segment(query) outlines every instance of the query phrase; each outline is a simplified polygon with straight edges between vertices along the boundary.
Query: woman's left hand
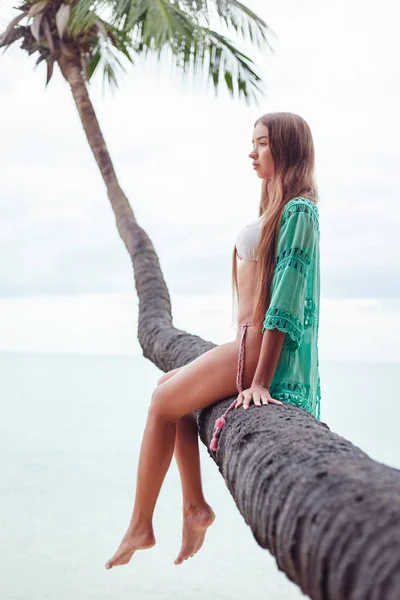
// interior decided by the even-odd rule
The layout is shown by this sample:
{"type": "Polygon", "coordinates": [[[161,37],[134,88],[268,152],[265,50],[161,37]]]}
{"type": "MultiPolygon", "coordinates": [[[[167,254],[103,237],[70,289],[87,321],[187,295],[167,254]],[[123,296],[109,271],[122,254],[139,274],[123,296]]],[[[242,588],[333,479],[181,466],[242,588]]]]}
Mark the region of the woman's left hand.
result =
{"type": "Polygon", "coordinates": [[[241,406],[247,411],[252,401],[257,406],[272,404],[282,405],[282,402],[276,399],[272,398],[267,388],[260,385],[254,385],[240,393],[239,394],[235,405],[235,409],[241,406]]]}

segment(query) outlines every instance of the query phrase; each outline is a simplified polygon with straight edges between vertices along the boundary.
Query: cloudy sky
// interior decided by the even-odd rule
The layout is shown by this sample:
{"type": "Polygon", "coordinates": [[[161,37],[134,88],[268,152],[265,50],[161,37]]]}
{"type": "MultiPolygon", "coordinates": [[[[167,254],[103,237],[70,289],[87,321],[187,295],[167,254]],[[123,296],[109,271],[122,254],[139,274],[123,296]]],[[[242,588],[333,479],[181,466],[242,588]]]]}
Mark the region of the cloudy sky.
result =
{"type": "MultiPolygon", "coordinates": [[[[399,361],[400,311],[400,226],[398,165],[400,150],[400,70],[398,66],[397,27],[398,7],[393,0],[379,3],[318,0],[268,2],[247,0],[247,5],[264,18],[277,37],[270,39],[275,53],[250,51],[266,86],[258,107],[232,100],[224,90],[216,97],[212,89],[184,80],[165,63],[138,62],[122,76],[117,92],[103,91],[100,79],[91,84],[91,95],[122,186],[140,224],[152,238],[172,296],[175,324],[219,343],[233,338],[230,292],[231,253],[237,233],[245,223],[257,217],[259,185],[248,157],[254,120],[264,112],[289,111],[301,114],[312,127],[316,149],[321,225],[321,302],[320,347],[321,359],[399,361]]],[[[137,302],[129,257],[117,233],[105,190],[83,133],[70,93],[58,71],[46,91],[43,65],[33,70],[34,61],[16,47],[0,55],[0,191],[0,351],[139,353],[136,337],[137,302]]],[[[13,15],[11,0],[0,0],[0,31],[13,15]]]]}

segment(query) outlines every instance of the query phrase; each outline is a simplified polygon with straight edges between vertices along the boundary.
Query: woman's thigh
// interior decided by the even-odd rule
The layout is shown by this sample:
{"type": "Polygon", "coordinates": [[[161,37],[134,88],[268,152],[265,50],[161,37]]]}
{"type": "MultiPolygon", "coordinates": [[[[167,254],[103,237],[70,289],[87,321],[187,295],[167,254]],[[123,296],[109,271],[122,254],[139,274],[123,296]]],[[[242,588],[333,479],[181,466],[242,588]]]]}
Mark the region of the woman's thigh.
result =
{"type": "MultiPolygon", "coordinates": [[[[167,419],[175,421],[185,415],[206,407],[224,398],[233,396],[238,393],[236,383],[239,343],[240,339],[239,333],[235,340],[215,347],[179,369],[175,374],[159,385],[153,393],[152,402],[152,408],[167,419]]],[[[257,365],[261,347],[262,335],[248,327],[245,344],[245,357],[243,383],[244,389],[250,386],[257,365]]]]}

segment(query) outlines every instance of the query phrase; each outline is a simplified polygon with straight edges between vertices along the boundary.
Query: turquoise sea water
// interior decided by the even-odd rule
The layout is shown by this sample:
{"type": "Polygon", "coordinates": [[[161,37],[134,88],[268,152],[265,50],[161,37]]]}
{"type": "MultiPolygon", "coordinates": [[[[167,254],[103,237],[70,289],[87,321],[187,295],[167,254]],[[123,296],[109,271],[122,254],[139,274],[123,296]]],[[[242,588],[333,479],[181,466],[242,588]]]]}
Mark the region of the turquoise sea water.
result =
{"type": "MultiPolygon", "coordinates": [[[[242,598],[278,600],[295,600],[305,596],[276,569],[274,558],[258,547],[239,513],[214,464],[202,447],[203,478],[207,498],[214,508],[217,518],[200,553],[179,567],[173,561],[180,547],[181,501],[177,470],[173,464],[162,489],[155,517],[156,548],[136,554],[128,566],[106,571],[103,563],[114,551],[127,525],[132,506],[137,457],[149,399],[161,371],[144,358],[95,356],[0,354],[1,408],[0,434],[1,476],[0,588],[2,600],[107,600],[188,599],[205,600],[211,598],[237,600],[242,598]]],[[[397,429],[400,413],[397,385],[397,376],[400,366],[396,364],[325,363],[321,360],[322,417],[333,430],[345,436],[378,460],[400,468],[400,443],[397,429]]]]}

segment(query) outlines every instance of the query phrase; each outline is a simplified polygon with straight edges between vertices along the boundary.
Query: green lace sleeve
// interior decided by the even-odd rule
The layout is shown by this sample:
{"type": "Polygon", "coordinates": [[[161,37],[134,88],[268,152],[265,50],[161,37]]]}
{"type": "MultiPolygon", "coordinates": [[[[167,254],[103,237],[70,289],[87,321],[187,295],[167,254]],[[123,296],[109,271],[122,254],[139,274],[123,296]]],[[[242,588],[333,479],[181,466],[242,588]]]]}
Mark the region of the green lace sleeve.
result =
{"type": "Polygon", "coordinates": [[[270,304],[265,316],[262,331],[276,329],[286,333],[284,346],[293,349],[297,349],[301,342],[304,331],[304,317],[307,283],[307,277],[313,257],[318,231],[318,216],[317,209],[311,206],[311,201],[290,201],[286,206],[283,212],[279,234],[275,269],[272,283],[270,304]]]}

